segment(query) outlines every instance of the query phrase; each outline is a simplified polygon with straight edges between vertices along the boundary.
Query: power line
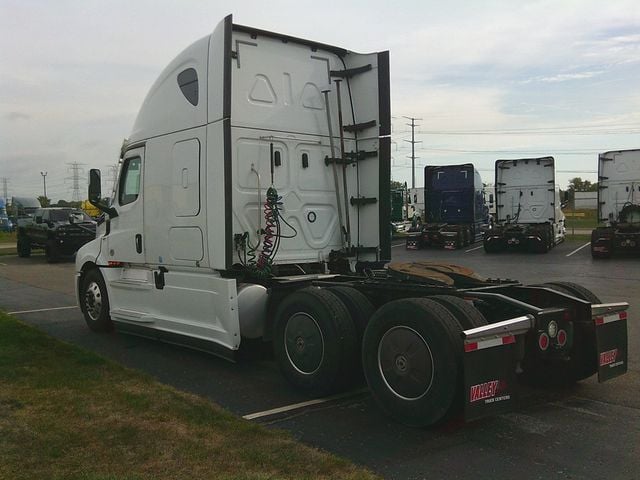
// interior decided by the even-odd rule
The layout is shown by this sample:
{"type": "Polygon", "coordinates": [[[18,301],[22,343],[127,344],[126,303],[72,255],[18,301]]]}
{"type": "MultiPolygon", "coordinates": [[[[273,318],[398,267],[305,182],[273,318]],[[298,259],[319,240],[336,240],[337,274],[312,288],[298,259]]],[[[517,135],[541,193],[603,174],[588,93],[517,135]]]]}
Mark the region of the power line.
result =
{"type": "Polygon", "coordinates": [[[476,154],[510,155],[549,155],[550,152],[556,155],[589,155],[603,152],[607,149],[564,150],[560,150],[553,148],[545,148],[538,150],[471,150],[461,149],[439,148],[426,148],[424,149],[419,149],[419,152],[424,153],[453,153],[476,154]]]}
{"type": "Polygon", "coordinates": [[[538,135],[543,136],[583,136],[606,135],[628,135],[640,133],[640,129],[629,129],[631,130],[617,131],[585,130],[581,131],[573,131],[569,130],[565,131],[539,131],[535,130],[525,131],[501,131],[497,130],[493,131],[417,131],[416,134],[427,135],[458,136],[494,136],[507,135],[516,136],[521,135],[534,136],[538,135]]]}
{"type": "MultiPolygon", "coordinates": [[[[635,122],[631,123],[605,124],[561,125],[539,127],[515,128],[502,128],[486,129],[482,128],[476,129],[430,130],[418,131],[419,134],[456,135],[495,134],[513,134],[558,133],[565,132],[568,134],[616,134],[637,133],[640,129],[640,123],[635,122]]],[[[400,131],[393,134],[408,133],[408,131],[400,131]]]]}

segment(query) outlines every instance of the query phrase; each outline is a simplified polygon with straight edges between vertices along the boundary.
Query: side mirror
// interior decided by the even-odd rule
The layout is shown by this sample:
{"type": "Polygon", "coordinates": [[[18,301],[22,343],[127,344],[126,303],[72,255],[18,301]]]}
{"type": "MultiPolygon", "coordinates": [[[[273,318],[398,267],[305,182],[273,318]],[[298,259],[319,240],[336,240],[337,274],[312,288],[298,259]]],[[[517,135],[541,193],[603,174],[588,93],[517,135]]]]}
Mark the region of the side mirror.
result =
{"type": "Polygon", "coordinates": [[[88,198],[91,204],[100,202],[101,194],[101,173],[99,169],[91,169],[89,173],[89,177],[88,198]]]}
{"type": "Polygon", "coordinates": [[[101,198],[101,173],[99,169],[90,169],[89,176],[88,198],[90,203],[101,211],[107,213],[112,219],[118,216],[116,209],[107,205],[101,198]]]}
{"type": "Polygon", "coordinates": [[[35,219],[35,223],[38,224],[42,224],[43,218],[42,220],[42,216],[36,216],[35,219]]]}
{"type": "Polygon", "coordinates": [[[494,203],[494,196],[493,194],[489,194],[489,204],[493,205],[492,204],[494,203]]]}

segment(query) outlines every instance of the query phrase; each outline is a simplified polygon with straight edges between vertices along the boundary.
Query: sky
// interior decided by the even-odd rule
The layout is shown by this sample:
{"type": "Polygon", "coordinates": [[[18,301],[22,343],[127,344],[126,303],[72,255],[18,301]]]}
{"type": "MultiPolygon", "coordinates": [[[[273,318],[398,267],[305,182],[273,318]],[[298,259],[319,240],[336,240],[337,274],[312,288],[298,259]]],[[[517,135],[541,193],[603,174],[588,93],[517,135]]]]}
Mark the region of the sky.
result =
{"type": "Polygon", "coordinates": [[[122,139],[127,137],[148,89],[166,64],[188,45],[211,32],[224,15],[234,14],[234,22],[344,47],[359,52],[390,50],[393,128],[392,179],[411,184],[411,132],[406,117],[416,118],[416,186],[423,186],[423,166],[473,162],[487,183],[492,181],[495,159],[555,156],[558,182],[563,188],[573,176],[596,181],[597,153],[612,150],[640,148],[640,0],[578,1],[434,1],[430,0],[325,2],[271,0],[226,2],[186,0],[71,1],[0,0],[0,197],[6,180],[8,196],[41,196],[46,171],[47,195],[55,201],[73,199],[73,169],[77,168],[81,197],[85,197],[88,168],[100,168],[106,173],[116,163],[122,139]]]}

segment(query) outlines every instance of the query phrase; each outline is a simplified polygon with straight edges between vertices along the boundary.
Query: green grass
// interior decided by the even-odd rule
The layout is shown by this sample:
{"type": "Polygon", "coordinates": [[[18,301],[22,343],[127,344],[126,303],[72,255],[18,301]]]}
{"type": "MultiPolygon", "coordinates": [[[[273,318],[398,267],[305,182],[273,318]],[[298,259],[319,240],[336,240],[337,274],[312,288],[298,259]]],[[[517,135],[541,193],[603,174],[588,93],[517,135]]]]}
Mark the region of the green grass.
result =
{"type": "Polygon", "coordinates": [[[0,312],[0,478],[20,480],[41,478],[98,480],[151,479],[274,479],[278,478],[307,479],[366,479],[375,478],[373,474],[340,458],[298,443],[284,432],[268,429],[242,420],[207,400],[160,384],[144,374],[127,369],[94,354],[56,340],[0,312]]]}
{"type": "Polygon", "coordinates": [[[597,218],[597,210],[571,210],[569,209],[564,212],[566,216],[565,225],[568,230],[572,228],[577,228],[592,229],[596,227],[598,223],[597,218]],[[575,213],[578,214],[583,214],[583,216],[569,216],[575,213]]]}
{"type": "Polygon", "coordinates": [[[12,233],[4,232],[0,232],[0,243],[16,243],[16,232],[10,232],[12,233]]]}

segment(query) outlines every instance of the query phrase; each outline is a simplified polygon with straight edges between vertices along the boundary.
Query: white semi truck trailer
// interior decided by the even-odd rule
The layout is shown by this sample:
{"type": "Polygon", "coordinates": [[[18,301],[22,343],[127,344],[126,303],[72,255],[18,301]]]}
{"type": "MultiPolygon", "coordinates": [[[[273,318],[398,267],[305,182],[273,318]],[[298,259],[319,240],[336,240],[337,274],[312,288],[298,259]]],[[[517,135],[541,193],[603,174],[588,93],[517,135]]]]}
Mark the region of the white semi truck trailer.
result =
{"type": "Polygon", "coordinates": [[[592,231],[591,246],[592,258],[608,258],[614,254],[640,254],[640,150],[635,150],[613,151],[600,154],[598,161],[598,218],[600,225],[592,231]]]}
{"type": "Polygon", "coordinates": [[[251,348],[257,338],[272,342],[277,363],[289,382],[314,396],[349,388],[363,372],[372,393],[385,412],[410,425],[431,425],[464,406],[466,418],[471,419],[513,408],[519,372],[533,380],[558,383],[575,382],[599,372],[600,381],[626,372],[626,303],[603,304],[590,292],[575,284],[559,283],[528,287],[512,280],[488,280],[461,266],[432,263],[384,265],[389,262],[390,104],[388,52],[357,54],[344,49],[235,24],[229,15],[210,34],[187,48],[165,69],[151,89],[120,152],[120,173],[114,197],[108,205],[101,200],[99,170],[90,171],[89,199],[107,215],[96,239],[77,252],[77,298],[89,328],[96,331],[118,330],[210,352],[233,360],[240,348],[251,348]]]}
{"type": "Polygon", "coordinates": [[[542,157],[526,159],[500,160],[496,161],[495,168],[496,215],[495,222],[484,234],[484,250],[489,253],[499,252],[508,248],[518,248],[540,253],[545,253],[565,239],[565,216],[561,209],[560,193],[555,183],[555,166],[553,157],[542,157]]]}

